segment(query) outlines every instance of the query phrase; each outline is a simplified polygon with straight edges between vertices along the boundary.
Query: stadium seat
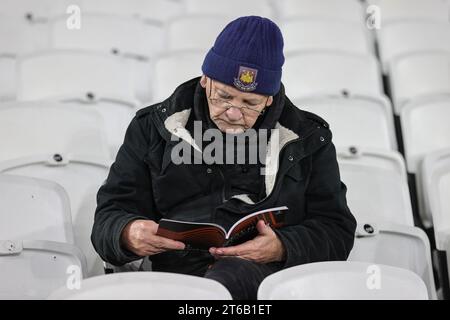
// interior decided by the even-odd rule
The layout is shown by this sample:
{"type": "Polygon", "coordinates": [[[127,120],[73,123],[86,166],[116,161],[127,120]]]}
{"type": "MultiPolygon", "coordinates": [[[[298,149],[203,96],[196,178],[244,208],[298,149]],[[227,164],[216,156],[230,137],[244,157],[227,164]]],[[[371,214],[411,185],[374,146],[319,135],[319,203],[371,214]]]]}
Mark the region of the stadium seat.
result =
{"type": "Polygon", "coordinates": [[[314,0],[277,0],[275,3],[283,20],[291,18],[301,17],[310,18],[335,19],[359,23],[363,23],[365,15],[364,9],[360,1],[354,0],[322,0],[318,1],[314,0]]]}
{"type": "Polygon", "coordinates": [[[439,23],[424,21],[401,21],[385,25],[378,31],[378,39],[380,56],[384,72],[388,73],[390,63],[397,57],[408,54],[422,52],[450,52],[450,23],[439,23]]]}
{"type": "Polygon", "coordinates": [[[450,263],[450,201],[449,197],[450,193],[450,147],[428,155],[424,159],[421,172],[423,187],[423,191],[425,202],[426,217],[432,217],[436,242],[436,248],[447,252],[447,258],[450,263]]]}
{"type": "Polygon", "coordinates": [[[160,102],[168,98],[179,85],[195,77],[202,75],[201,67],[205,56],[205,52],[200,50],[201,51],[183,51],[175,52],[162,56],[155,61],[154,71],[153,92],[153,98],[155,103],[160,102]]]}
{"type": "Polygon", "coordinates": [[[0,102],[3,101],[14,100],[16,97],[17,88],[16,69],[16,59],[12,57],[8,56],[4,56],[0,55],[0,102]]]}
{"type": "Polygon", "coordinates": [[[199,277],[181,274],[158,272],[125,272],[105,275],[83,280],[81,286],[81,290],[69,290],[64,287],[54,292],[48,299],[52,300],[130,300],[231,300],[231,295],[223,285],[216,281],[199,277]]]}
{"type": "Polygon", "coordinates": [[[377,60],[373,56],[352,54],[337,52],[310,51],[306,52],[293,53],[286,55],[286,61],[283,70],[283,81],[285,85],[287,95],[292,99],[313,95],[324,94],[342,94],[351,95],[356,94],[374,96],[381,96],[383,91],[382,87],[381,76],[377,60]]]}
{"type": "Polygon", "coordinates": [[[292,267],[273,274],[264,279],[258,290],[258,300],[265,300],[391,300],[427,300],[428,296],[425,284],[419,276],[408,270],[385,265],[360,262],[338,261],[330,261],[328,262],[316,262],[292,267]]]}
{"type": "Polygon", "coordinates": [[[74,242],[69,198],[65,190],[59,185],[50,181],[6,174],[0,174],[0,197],[2,205],[2,212],[0,215],[0,228],[1,240],[41,240],[68,243],[73,244],[74,242]]]}
{"type": "Polygon", "coordinates": [[[284,49],[286,53],[303,50],[325,50],[340,51],[359,54],[373,54],[374,50],[371,40],[367,33],[367,29],[363,24],[355,22],[349,22],[329,19],[307,18],[288,19],[281,24],[285,45],[284,49]]]}
{"type": "Polygon", "coordinates": [[[395,136],[394,125],[392,110],[389,100],[383,97],[353,96],[345,97],[341,95],[322,95],[312,97],[293,100],[293,102],[298,108],[315,113],[323,118],[328,122],[333,133],[333,140],[335,145],[345,147],[353,145],[388,150],[397,150],[397,144],[395,136]]]}
{"type": "Polygon", "coordinates": [[[448,22],[448,5],[447,0],[368,0],[369,4],[379,6],[381,13],[381,24],[384,26],[389,23],[404,20],[420,20],[440,22],[448,22]]]}
{"type": "Polygon", "coordinates": [[[61,49],[83,49],[109,53],[117,54],[129,57],[141,58],[148,58],[162,52],[164,48],[164,37],[163,28],[159,25],[147,23],[130,17],[113,16],[105,14],[89,14],[87,13],[83,15],[82,26],[79,30],[72,30],[67,28],[67,17],[61,17],[56,18],[50,22],[50,42],[52,48],[61,49]]]}
{"type": "Polygon", "coordinates": [[[44,179],[58,183],[66,190],[70,200],[70,204],[72,215],[72,223],[74,232],[75,244],[83,253],[86,257],[87,261],[87,266],[86,273],[91,276],[103,274],[103,262],[95,251],[90,240],[90,236],[94,220],[94,216],[96,205],[96,195],[100,187],[108,175],[110,164],[109,160],[96,157],[81,156],[73,153],[55,153],[44,155],[39,155],[0,162],[0,173],[4,173],[44,179]]]}
{"type": "Polygon", "coordinates": [[[202,50],[206,53],[213,45],[217,36],[230,21],[229,19],[220,15],[192,14],[189,15],[178,17],[167,24],[167,47],[168,51],[191,50],[202,50]]]}
{"type": "Polygon", "coordinates": [[[59,1],[51,0],[0,0],[0,13],[15,18],[20,18],[35,23],[44,23],[51,17],[64,14],[66,13],[67,6],[79,0],[57,0],[59,1]]]}
{"type": "Polygon", "coordinates": [[[0,300],[7,299],[44,299],[54,290],[67,283],[69,268],[77,268],[79,278],[83,278],[86,267],[86,262],[84,257],[78,249],[73,245],[74,241],[68,196],[62,187],[55,183],[45,180],[4,174],[0,174],[0,201],[2,205],[2,210],[0,216],[0,267],[1,271],[0,276],[0,300]]]}
{"type": "Polygon", "coordinates": [[[56,97],[72,97],[91,93],[97,96],[104,96],[126,101],[135,101],[135,91],[132,73],[124,58],[110,55],[79,50],[51,50],[25,56],[18,60],[18,99],[23,100],[35,100],[56,97]]]}
{"type": "Polygon", "coordinates": [[[397,59],[393,60],[390,66],[390,86],[394,102],[395,112],[400,115],[401,107],[417,98],[443,94],[450,94],[450,53],[442,53],[436,52],[434,53],[424,53],[405,55],[397,59]]]}
{"type": "Polygon", "coordinates": [[[422,160],[427,155],[433,152],[450,147],[450,127],[448,121],[450,118],[450,95],[423,99],[418,99],[414,102],[405,106],[401,110],[401,124],[405,150],[405,155],[408,171],[411,173],[417,173],[422,160]]]}
{"type": "Polygon", "coordinates": [[[6,55],[16,57],[19,55],[30,53],[48,48],[49,45],[48,40],[48,26],[44,24],[34,24],[24,19],[17,17],[13,17],[6,15],[0,14],[0,55],[6,55]]]}
{"type": "Polygon", "coordinates": [[[169,21],[174,17],[178,16],[184,13],[184,7],[180,0],[130,0],[126,1],[120,0],[76,0],[84,13],[94,13],[109,14],[115,16],[120,16],[133,17],[145,20],[158,21],[162,23],[169,21]]]}
{"type": "Polygon", "coordinates": [[[102,119],[95,111],[62,105],[58,103],[40,101],[42,102],[11,102],[0,104],[0,142],[1,148],[0,161],[32,156],[37,154],[62,153],[73,153],[99,157],[106,157],[110,155],[102,123],[102,119]]]}
{"type": "Polygon", "coordinates": [[[274,13],[271,5],[270,0],[249,0],[245,1],[237,0],[231,0],[218,2],[218,1],[213,2],[209,0],[183,0],[187,14],[219,14],[224,16],[228,16],[230,20],[238,17],[252,15],[261,16],[269,18],[274,18],[274,13]]]}
{"type": "Polygon", "coordinates": [[[422,229],[415,227],[384,223],[374,224],[362,222],[358,224],[354,246],[348,258],[349,261],[357,261],[378,264],[382,264],[409,270],[421,277],[427,288],[429,299],[437,299],[435,283],[433,273],[430,244],[427,236],[422,229]]]}
{"type": "Polygon", "coordinates": [[[383,151],[352,147],[347,149],[338,148],[338,160],[340,171],[342,181],[347,185],[347,200],[350,210],[356,218],[358,222],[367,222],[376,223],[385,222],[409,226],[414,226],[413,216],[405,166],[403,159],[399,153],[391,151],[383,151]]]}

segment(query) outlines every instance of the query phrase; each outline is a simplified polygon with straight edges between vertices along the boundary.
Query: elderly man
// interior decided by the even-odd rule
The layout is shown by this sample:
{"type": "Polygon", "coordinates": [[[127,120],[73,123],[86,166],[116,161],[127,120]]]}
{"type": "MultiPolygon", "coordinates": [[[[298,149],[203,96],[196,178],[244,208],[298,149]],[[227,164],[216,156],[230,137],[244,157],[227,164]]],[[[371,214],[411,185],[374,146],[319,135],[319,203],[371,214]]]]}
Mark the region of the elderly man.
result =
{"type": "Polygon", "coordinates": [[[284,63],[282,33],[273,22],[265,18],[253,16],[239,18],[226,26],[205,58],[202,68],[203,76],[182,84],[164,102],[139,110],[129,127],[122,145],[105,183],[98,192],[98,202],[92,234],[92,242],[103,260],[118,266],[147,256],[152,262],[152,270],[190,274],[217,280],[227,288],[235,299],[256,299],[258,286],[265,277],[284,268],[306,263],[329,260],[345,260],[353,246],[356,223],[346,203],[346,186],[341,182],[331,132],[326,122],[316,115],[297,109],[287,97],[281,82],[282,67],[284,63]],[[260,220],[257,225],[258,235],[244,243],[222,248],[211,247],[208,251],[187,250],[184,243],[156,235],[160,218],[165,218],[196,222],[213,222],[228,226],[246,214],[277,206],[289,207],[283,228],[273,229],[260,220]],[[204,136],[205,130],[216,130],[224,140],[222,152],[226,155],[226,161],[211,161],[201,156],[212,141],[204,136]],[[244,135],[252,130],[258,139],[249,139],[241,145],[246,154],[242,157],[235,154],[237,140],[225,138],[244,135]],[[180,141],[193,150],[187,161],[181,161],[174,150],[179,147],[180,141]],[[267,155],[251,162],[250,156],[255,151],[267,155]],[[199,123],[201,134],[195,134],[199,123]]]}

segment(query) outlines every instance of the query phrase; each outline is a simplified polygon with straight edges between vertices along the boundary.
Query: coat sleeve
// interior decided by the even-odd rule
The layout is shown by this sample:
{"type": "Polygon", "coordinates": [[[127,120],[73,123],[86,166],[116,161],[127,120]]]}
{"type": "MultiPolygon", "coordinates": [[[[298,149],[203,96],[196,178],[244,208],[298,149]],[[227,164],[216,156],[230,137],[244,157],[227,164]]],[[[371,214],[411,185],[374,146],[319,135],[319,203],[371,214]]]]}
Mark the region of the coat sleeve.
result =
{"type": "Polygon", "coordinates": [[[317,151],[312,157],[312,169],[309,183],[305,192],[306,206],[306,219],[299,225],[288,226],[275,231],[282,242],[286,250],[285,268],[307,263],[323,261],[346,260],[353,246],[356,222],[346,203],[346,185],[341,183],[335,148],[332,141],[317,151]]]}
{"type": "Polygon", "coordinates": [[[127,130],[124,141],[111,168],[107,179],[98,191],[97,198],[97,206],[91,238],[94,247],[103,260],[114,265],[121,265],[142,258],[123,248],[120,239],[122,231],[127,224],[133,220],[142,219],[153,219],[154,209],[150,173],[144,159],[148,148],[148,142],[139,120],[135,117],[130,124],[127,130]]]}

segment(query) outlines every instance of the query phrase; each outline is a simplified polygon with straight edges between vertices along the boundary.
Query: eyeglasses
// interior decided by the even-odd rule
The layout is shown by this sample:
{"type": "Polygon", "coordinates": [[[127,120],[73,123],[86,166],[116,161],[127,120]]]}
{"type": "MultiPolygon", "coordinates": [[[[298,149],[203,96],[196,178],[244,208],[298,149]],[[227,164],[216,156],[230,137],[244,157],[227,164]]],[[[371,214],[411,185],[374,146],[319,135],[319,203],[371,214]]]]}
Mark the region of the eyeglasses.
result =
{"type": "Polygon", "coordinates": [[[221,109],[223,109],[222,113],[225,112],[231,108],[235,108],[239,110],[243,115],[245,118],[245,116],[250,117],[258,117],[264,114],[267,107],[267,103],[269,99],[269,97],[267,97],[267,99],[262,110],[259,110],[253,107],[250,107],[244,104],[240,106],[238,106],[231,104],[228,100],[220,98],[212,98],[212,79],[210,79],[211,81],[210,86],[210,90],[209,99],[214,106],[215,107],[221,109]]]}

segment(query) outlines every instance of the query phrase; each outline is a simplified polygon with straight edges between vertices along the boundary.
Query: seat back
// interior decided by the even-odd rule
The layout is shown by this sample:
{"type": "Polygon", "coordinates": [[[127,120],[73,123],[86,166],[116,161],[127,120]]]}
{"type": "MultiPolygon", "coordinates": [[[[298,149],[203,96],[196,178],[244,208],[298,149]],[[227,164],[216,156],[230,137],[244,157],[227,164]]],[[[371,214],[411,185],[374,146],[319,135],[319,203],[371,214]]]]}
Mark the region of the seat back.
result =
{"type": "Polygon", "coordinates": [[[409,102],[411,102],[418,98],[441,94],[450,94],[450,53],[445,53],[435,52],[433,53],[422,53],[406,55],[392,61],[390,72],[390,82],[394,103],[396,113],[399,114],[402,107],[409,102]]]}
{"type": "Polygon", "coordinates": [[[408,171],[412,173],[417,173],[421,162],[426,155],[436,151],[450,147],[450,127],[447,120],[450,119],[450,96],[443,97],[437,96],[436,97],[425,99],[418,99],[414,102],[403,107],[401,111],[401,124],[405,150],[405,154],[408,171]]]}
{"type": "Polygon", "coordinates": [[[450,26],[448,22],[442,23],[438,23],[426,21],[400,21],[388,24],[379,29],[379,42],[380,56],[384,70],[387,74],[390,65],[395,58],[408,54],[422,52],[450,52],[450,26]]]}
{"type": "Polygon", "coordinates": [[[54,182],[46,180],[7,174],[0,174],[0,197],[1,201],[0,222],[0,240],[43,240],[60,242],[74,244],[74,239],[72,225],[70,201],[66,192],[62,187],[54,182]]]}
{"type": "Polygon", "coordinates": [[[336,95],[326,95],[314,97],[303,98],[292,101],[298,108],[309,111],[318,115],[325,119],[328,123],[333,133],[333,140],[335,145],[341,147],[345,147],[353,145],[368,148],[375,148],[385,150],[397,150],[397,144],[395,135],[394,122],[390,104],[388,100],[384,98],[380,98],[360,96],[351,96],[347,97],[336,95]],[[351,118],[352,125],[348,125],[351,118]]]}
{"type": "Polygon", "coordinates": [[[391,151],[372,150],[362,148],[352,147],[348,149],[338,149],[338,159],[341,177],[342,181],[346,184],[348,189],[347,196],[348,205],[358,222],[363,222],[368,221],[374,223],[385,222],[410,226],[414,226],[413,216],[404,161],[399,153],[391,151]]]}
{"type": "Polygon", "coordinates": [[[111,55],[79,50],[51,50],[25,56],[18,60],[18,100],[31,100],[46,99],[55,97],[84,96],[89,93],[99,96],[114,97],[131,101],[135,100],[135,89],[132,72],[125,58],[111,55]]]}
{"type": "Polygon", "coordinates": [[[294,99],[307,96],[321,94],[341,94],[344,92],[348,95],[356,94],[374,96],[382,96],[381,76],[377,60],[372,56],[352,54],[337,52],[309,51],[311,52],[304,52],[294,53],[286,55],[286,61],[283,74],[283,82],[286,86],[287,94],[290,98],[294,99]]]}
{"type": "Polygon", "coordinates": [[[382,264],[410,270],[422,278],[426,285],[430,299],[437,299],[435,284],[433,274],[433,268],[431,260],[431,253],[429,241],[427,235],[419,228],[415,227],[381,223],[377,224],[365,223],[359,223],[357,228],[354,246],[348,258],[349,261],[361,261],[369,263],[382,264]]]}
{"type": "Polygon", "coordinates": [[[314,18],[331,19],[335,19],[359,23],[363,23],[364,21],[365,14],[363,6],[360,1],[352,0],[323,0],[319,1],[311,0],[282,0],[276,1],[276,5],[280,14],[283,19],[298,17],[314,18]]]}
{"type": "Polygon", "coordinates": [[[167,47],[169,51],[190,50],[202,50],[206,53],[212,47],[217,36],[230,21],[230,20],[222,15],[200,14],[192,14],[190,15],[182,16],[172,20],[167,26],[167,47]]]}
{"type": "Polygon", "coordinates": [[[55,182],[64,187],[70,199],[70,205],[72,213],[72,222],[74,233],[75,245],[80,248],[87,259],[87,272],[89,276],[103,274],[103,263],[93,247],[90,238],[92,228],[94,221],[94,215],[96,208],[96,197],[98,190],[105,180],[108,174],[110,162],[108,160],[90,159],[86,157],[80,157],[61,154],[58,162],[48,156],[18,159],[11,161],[0,162],[0,172],[49,180],[55,182]]]}
{"type": "Polygon", "coordinates": [[[271,300],[283,299],[290,300],[332,300],[336,299],[349,300],[428,300],[426,287],[420,277],[408,270],[384,265],[359,262],[337,261],[304,264],[283,270],[273,274],[264,279],[258,290],[258,299],[271,300]]]}
{"type": "Polygon", "coordinates": [[[304,50],[331,50],[362,54],[373,54],[373,46],[368,36],[363,24],[355,22],[348,22],[335,19],[301,18],[287,20],[281,24],[281,28],[283,35],[285,44],[284,51],[288,52],[304,50]]]}
{"type": "Polygon", "coordinates": [[[50,30],[50,44],[52,48],[61,49],[81,49],[97,51],[105,53],[112,53],[132,57],[148,58],[162,52],[164,45],[163,29],[160,25],[147,23],[131,17],[115,16],[104,14],[91,14],[87,13],[83,15],[82,28],[75,31],[67,28],[67,16],[59,17],[51,21],[50,30]]]}
{"type": "Polygon", "coordinates": [[[193,276],[180,274],[159,272],[126,272],[124,273],[116,273],[90,278],[82,281],[80,290],[69,290],[66,288],[62,288],[54,292],[49,298],[53,300],[94,300],[98,299],[111,300],[121,299],[122,300],[181,300],[185,299],[194,300],[231,300],[231,295],[223,285],[216,281],[204,278],[193,276]]]}
{"type": "Polygon", "coordinates": [[[181,51],[162,56],[155,62],[154,72],[153,93],[153,98],[155,102],[160,102],[168,98],[179,85],[189,80],[202,74],[201,68],[205,55],[204,51],[181,51]]]}
{"type": "Polygon", "coordinates": [[[104,131],[103,121],[100,115],[94,111],[63,105],[56,102],[41,101],[39,102],[11,102],[0,104],[0,138],[2,149],[0,156],[0,161],[30,156],[37,154],[72,153],[102,157],[110,155],[104,131]]]}
{"type": "Polygon", "coordinates": [[[13,100],[16,98],[17,87],[16,70],[16,59],[12,57],[4,56],[0,56],[0,101],[4,101],[13,100]]]}

